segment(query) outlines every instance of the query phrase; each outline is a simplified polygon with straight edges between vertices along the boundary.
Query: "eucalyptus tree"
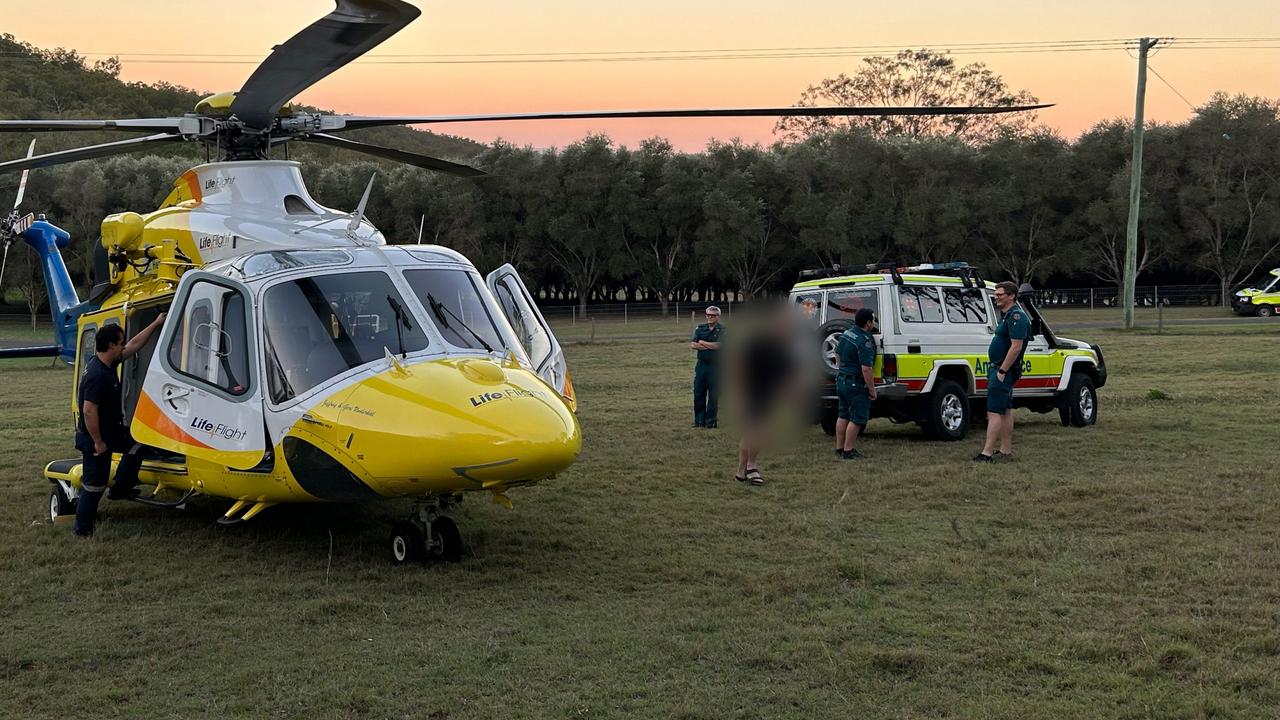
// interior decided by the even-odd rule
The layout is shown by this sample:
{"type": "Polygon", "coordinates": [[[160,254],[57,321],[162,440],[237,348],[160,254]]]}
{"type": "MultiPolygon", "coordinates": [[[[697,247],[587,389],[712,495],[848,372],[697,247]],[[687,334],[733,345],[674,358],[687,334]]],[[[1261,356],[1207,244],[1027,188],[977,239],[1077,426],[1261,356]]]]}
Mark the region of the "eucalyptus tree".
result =
{"type": "Polygon", "coordinates": [[[1253,274],[1280,251],[1280,215],[1276,207],[1280,197],[1280,105],[1275,101],[1257,97],[1216,95],[1200,109],[1183,131],[1185,179],[1178,197],[1182,221],[1188,236],[1198,251],[1191,255],[1192,261],[1217,279],[1224,303],[1231,286],[1253,274]]]}

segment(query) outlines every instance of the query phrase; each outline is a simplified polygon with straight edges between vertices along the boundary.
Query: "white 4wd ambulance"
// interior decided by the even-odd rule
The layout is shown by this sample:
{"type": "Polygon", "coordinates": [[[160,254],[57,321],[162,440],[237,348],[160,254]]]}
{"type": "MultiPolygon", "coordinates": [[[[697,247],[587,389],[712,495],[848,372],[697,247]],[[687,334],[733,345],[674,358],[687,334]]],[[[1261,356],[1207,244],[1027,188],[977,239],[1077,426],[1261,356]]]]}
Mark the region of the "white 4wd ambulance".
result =
{"type": "MultiPolygon", "coordinates": [[[[833,435],[836,421],[835,348],[839,335],[852,325],[855,313],[863,307],[875,311],[880,326],[875,335],[878,353],[874,373],[878,397],[872,407],[872,417],[888,417],[892,422],[916,422],[930,437],[956,441],[966,436],[972,417],[985,414],[989,344],[1000,317],[992,298],[993,283],[983,282],[977,269],[963,262],[904,267],[873,265],[854,275],[846,268],[805,271],[790,293],[791,301],[811,318],[821,344],[824,380],[821,385],[819,419],[826,433],[833,435]]],[[[1025,352],[1022,373],[1014,388],[1014,406],[1043,413],[1058,410],[1063,425],[1081,427],[1096,423],[1098,408],[1097,389],[1106,384],[1107,372],[1100,347],[1055,335],[1024,292],[1018,300],[1031,319],[1032,333],[1025,352]]]]}

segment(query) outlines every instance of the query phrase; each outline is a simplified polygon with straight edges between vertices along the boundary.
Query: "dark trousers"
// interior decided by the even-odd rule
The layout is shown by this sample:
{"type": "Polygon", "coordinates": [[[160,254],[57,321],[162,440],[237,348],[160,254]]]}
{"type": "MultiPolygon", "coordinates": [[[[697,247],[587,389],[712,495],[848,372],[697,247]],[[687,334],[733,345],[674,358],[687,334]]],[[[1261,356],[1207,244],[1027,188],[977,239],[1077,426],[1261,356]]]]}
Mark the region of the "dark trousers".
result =
{"type": "Polygon", "coordinates": [[[98,455],[94,455],[92,441],[85,447],[79,447],[82,453],[82,467],[81,490],[77,500],[74,532],[78,535],[87,536],[93,533],[97,509],[108,486],[112,454],[116,452],[123,453],[114,478],[114,485],[122,490],[137,485],[139,472],[143,458],[143,446],[136,444],[129,435],[108,442],[108,451],[98,455]]]}
{"type": "Polygon", "coordinates": [[[713,428],[717,423],[719,381],[717,367],[712,363],[698,362],[695,367],[695,373],[693,389],[694,424],[713,428]]]}

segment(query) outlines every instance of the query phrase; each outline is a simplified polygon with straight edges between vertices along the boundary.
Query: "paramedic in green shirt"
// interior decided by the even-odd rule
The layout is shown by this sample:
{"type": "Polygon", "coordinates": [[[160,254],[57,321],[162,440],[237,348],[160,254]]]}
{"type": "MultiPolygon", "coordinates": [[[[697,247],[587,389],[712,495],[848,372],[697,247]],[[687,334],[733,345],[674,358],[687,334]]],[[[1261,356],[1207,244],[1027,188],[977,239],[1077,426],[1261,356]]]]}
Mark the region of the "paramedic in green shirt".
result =
{"type": "Polygon", "coordinates": [[[696,351],[697,356],[693,389],[694,395],[694,427],[716,428],[717,422],[719,383],[718,366],[723,328],[719,322],[720,310],[717,306],[708,306],[705,311],[707,322],[696,327],[691,337],[690,348],[696,351]]]}
{"type": "Polygon", "coordinates": [[[862,454],[853,447],[858,436],[869,420],[871,404],[877,397],[873,374],[876,355],[876,348],[873,334],[876,330],[876,320],[872,310],[863,307],[855,315],[855,326],[847,330],[839,337],[836,347],[836,363],[838,368],[836,382],[838,407],[835,438],[836,444],[835,450],[837,457],[847,460],[861,458],[862,454]]]}
{"type": "Polygon", "coordinates": [[[1012,453],[1012,436],[1014,424],[1012,410],[1013,388],[1021,374],[1023,358],[1030,335],[1030,321],[1025,310],[1017,303],[1017,286],[1005,280],[995,286],[993,298],[1002,315],[989,346],[987,394],[987,430],[985,444],[981,452],[973,458],[978,462],[991,462],[997,445],[1002,456],[1009,457],[1012,453]]]}

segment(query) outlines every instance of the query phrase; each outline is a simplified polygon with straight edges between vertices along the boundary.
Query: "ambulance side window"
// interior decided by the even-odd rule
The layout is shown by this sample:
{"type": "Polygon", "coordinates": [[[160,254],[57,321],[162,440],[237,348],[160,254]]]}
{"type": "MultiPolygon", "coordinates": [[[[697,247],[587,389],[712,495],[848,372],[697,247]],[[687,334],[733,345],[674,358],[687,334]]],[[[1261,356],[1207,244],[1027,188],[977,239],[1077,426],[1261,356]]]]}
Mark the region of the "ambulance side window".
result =
{"type": "Polygon", "coordinates": [[[80,371],[83,372],[86,367],[88,362],[94,355],[96,351],[96,325],[87,325],[83,330],[81,336],[77,355],[80,371]]]}
{"type": "Polygon", "coordinates": [[[939,300],[936,288],[917,286],[898,286],[900,318],[904,321],[909,322],[941,323],[943,319],[942,306],[939,300]]]}
{"type": "Polygon", "coordinates": [[[987,324],[988,320],[985,299],[981,290],[974,288],[944,288],[943,293],[948,322],[955,323],[987,324]]]}

